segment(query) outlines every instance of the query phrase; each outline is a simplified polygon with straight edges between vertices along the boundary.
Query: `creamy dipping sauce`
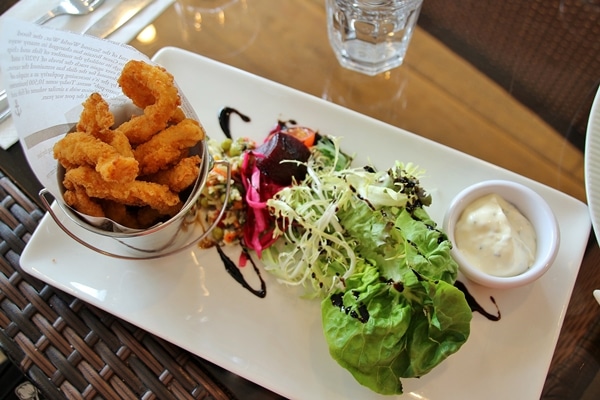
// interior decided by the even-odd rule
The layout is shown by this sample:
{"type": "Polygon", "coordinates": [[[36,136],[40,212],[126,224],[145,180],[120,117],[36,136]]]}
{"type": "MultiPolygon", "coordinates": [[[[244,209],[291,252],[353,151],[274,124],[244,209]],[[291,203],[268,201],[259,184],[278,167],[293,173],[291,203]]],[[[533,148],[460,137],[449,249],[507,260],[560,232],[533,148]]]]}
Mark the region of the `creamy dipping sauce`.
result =
{"type": "Polygon", "coordinates": [[[519,275],[527,270],[534,263],[537,243],[535,231],[530,222],[520,213],[518,209],[497,194],[489,194],[476,200],[465,208],[458,221],[455,228],[455,243],[457,247],[469,262],[482,271],[492,275],[504,277],[519,275]]]}

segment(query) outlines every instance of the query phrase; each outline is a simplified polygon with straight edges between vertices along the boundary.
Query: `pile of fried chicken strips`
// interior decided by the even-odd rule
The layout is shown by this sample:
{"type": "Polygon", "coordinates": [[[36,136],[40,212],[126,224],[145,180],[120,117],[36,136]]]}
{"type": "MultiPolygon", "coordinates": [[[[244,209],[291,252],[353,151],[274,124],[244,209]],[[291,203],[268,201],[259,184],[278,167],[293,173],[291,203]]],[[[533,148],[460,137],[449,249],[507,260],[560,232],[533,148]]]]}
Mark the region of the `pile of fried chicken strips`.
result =
{"type": "Polygon", "coordinates": [[[81,213],[95,217],[105,217],[129,228],[143,229],[170,218],[180,210],[183,204],[181,193],[196,182],[202,161],[198,155],[190,155],[190,150],[206,137],[204,130],[199,122],[186,117],[180,106],[181,100],[172,75],[163,68],[140,61],[132,60],[125,65],[118,80],[123,93],[138,107],[143,110],[143,114],[132,116],[118,127],[106,101],[99,93],[92,93],[83,104],[83,109],[75,131],[69,133],[54,145],[54,156],[65,169],[63,198],[68,205],[81,213]]]}

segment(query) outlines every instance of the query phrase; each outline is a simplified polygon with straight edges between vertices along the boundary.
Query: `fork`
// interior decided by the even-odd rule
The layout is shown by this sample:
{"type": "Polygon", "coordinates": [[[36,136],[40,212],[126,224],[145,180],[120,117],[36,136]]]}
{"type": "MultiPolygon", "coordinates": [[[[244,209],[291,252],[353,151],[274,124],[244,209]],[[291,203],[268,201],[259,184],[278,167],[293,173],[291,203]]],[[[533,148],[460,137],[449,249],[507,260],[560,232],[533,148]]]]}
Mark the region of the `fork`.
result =
{"type": "Polygon", "coordinates": [[[47,12],[35,21],[35,23],[41,25],[53,18],[60,15],[86,15],[93,11],[105,1],[103,0],[62,0],[60,4],[47,12]]]}

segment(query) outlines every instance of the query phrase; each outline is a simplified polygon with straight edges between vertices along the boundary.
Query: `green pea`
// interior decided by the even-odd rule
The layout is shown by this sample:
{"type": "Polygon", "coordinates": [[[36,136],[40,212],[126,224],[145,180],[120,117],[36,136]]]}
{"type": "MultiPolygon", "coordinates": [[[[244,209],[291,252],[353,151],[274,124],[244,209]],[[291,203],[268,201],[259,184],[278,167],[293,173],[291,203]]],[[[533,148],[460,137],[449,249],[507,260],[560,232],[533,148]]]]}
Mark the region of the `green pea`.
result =
{"type": "Polygon", "coordinates": [[[224,236],[224,232],[223,229],[217,226],[217,227],[214,228],[212,232],[213,240],[214,238],[217,242],[218,241],[222,240],[224,236]]]}
{"type": "Polygon", "coordinates": [[[233,157],[241,155],[243,151],[244,150],[242,145],[241,144],[237,142],[233,142],[230,149],[229,148],[229,153],[230,157],[233,157]]]}
{"type": "Polygon", "coordinates": [[[228,138],[227,138],[221,143],[221,147],[223,151],[227,152],[230,148],[232,143],[232,139],[228,138]]]}

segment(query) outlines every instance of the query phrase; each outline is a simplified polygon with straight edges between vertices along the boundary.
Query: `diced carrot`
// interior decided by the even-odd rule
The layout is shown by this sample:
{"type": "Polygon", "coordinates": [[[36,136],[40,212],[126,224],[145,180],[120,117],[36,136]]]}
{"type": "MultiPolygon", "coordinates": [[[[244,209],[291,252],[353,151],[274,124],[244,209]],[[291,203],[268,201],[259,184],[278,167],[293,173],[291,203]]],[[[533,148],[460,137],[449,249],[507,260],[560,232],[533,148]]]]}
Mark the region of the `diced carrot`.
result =
{"type": "Polygon", "coordinates": [[[243,209],[243,202],[239,201],[234,201],[230,208],[234,210],[239,210],[243,209]]]}
{"type": "Polygon", "coordinates": [[[225,231],[224,236],[224,241],[227,243],[232,243],[237,239],[237,235],[236,232],[230,231],[225,231]]]}
{"type": "Polygon", "coordinates": [[[315,142],[316,132],[309,128],[297,126],[287,128],[284,132],[298,139],[303,142],[305,146],[309,147],[313,146],[314,142],[315,142]]]}
{"type": "Polygon", "coordinates": [[[216,175],[223,177],[226,177],[227,173],[226,174],[226,170],[223,169],[218,167],[215,167],[211,172],[216,175]]]}

